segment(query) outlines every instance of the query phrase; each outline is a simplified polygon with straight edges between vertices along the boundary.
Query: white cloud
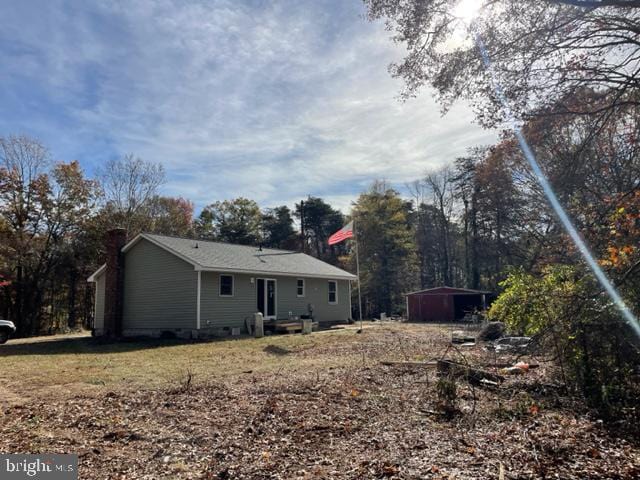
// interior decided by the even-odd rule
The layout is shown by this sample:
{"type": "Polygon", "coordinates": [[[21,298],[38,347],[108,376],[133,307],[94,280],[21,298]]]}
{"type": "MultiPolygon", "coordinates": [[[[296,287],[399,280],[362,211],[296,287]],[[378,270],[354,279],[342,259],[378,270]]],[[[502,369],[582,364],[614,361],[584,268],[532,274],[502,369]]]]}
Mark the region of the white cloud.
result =
{"type": "MultiPolygon", "coordinates": [[[[129,151],[149,160],[162,162],[170,173],[165,193],[190,198],[199,206],[220,199],[246,195],[269,207],[311,194],[324,197],[346,210],[361,190],[378,177],[400,184],[420,176],[428,168],[452,161],[469,147],[494,141],[496,135],[471,124],[471,110],[459,104],[444,119],[428,93],[402,104],[396,98],[402,84],[388,76],[386,65],[403,54],[380,25],[362,20],[363,6],[358,2],[243,3],[232,1],[194,3],[147,0],[134,2],[106,3],[92,9],[80,2],[72,9],[51,3],[46,13],[57,27],[36,19],[34,26],[13,32],[29,54],[6,53],[0,46],[0,60],[13,59],[14,69],[8,75],[29,77],[53,104],[64,106],[64,116],[52,111],[48,116],[54,154],[58,146],[86,163],[129,151]],[[73,122],[73,140],[58,133],[71,127],[63,122],[73,122]],[[85,143],[110,146],[105,152],[85,143]]],[[[46,124],[41,117],[34,120],[41,132],[46,124]]],[[[38,15],[23,9],[13,16],[38,15]]]]}

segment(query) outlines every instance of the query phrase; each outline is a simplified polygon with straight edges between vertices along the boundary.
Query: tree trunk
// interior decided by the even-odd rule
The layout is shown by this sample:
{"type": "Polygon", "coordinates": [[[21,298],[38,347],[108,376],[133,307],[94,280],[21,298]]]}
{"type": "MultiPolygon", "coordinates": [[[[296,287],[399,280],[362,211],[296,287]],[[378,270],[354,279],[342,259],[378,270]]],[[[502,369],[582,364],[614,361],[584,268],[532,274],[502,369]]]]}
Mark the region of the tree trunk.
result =
{"type": "Polygon", "coordinates": [[[471,277],[471,271],[469,245],[469,207],[467,197],[463,198],[464,209],[464,213],[463,217],[464,221],[463,229],[464,241],[464,250],[465,272],[465,284],[467,288],[473,288],[471,285],[472,282],[471,277]]]}
{"type": "Polygon", "coordinates": [[[471,200],[471,228],[472,232],[471,243],[471,288],[478,289],[480,285],[480,279],[478,261],[478,254],[477,250],[478,238],[477,211],[477,198],[478,192],[475,188],[471,200]]]}
{"type": "Polygon", "coordinates": [[[501,213],[498,209],[496,212],[496,249],[494,261],[495,269],[494,284],[494,288],[497,287],[498,279],[500,274],[501,268],[502,242],[501,232],[502,230],[502,217],[501,213]]]}
{"type": "Polygon", "coordinates": [[[76,297],[77,279],[77,272],[75,268],[71,267],[69,271],[68,300],[68,325],[70,329],[75,329],[77,325],[76,297]]]}
{"type": "Polygon", "coordinates": [[[450,286],[451,286],[451,273],[449,249],[449,237],[446,217],[443,216],[443,274],[444,284],[450,286]]]}
{"type": "Polygon", "coordinates": [[[16,270],[15,293],[15,299],[13,311],[14,315],[13,319],[15,322],[20,336],[26,336],[28,333],[29,327],[24,317],[23,308],[23,297],[24,293],[23,276],[23,266],[19,263],[16,270]]]}

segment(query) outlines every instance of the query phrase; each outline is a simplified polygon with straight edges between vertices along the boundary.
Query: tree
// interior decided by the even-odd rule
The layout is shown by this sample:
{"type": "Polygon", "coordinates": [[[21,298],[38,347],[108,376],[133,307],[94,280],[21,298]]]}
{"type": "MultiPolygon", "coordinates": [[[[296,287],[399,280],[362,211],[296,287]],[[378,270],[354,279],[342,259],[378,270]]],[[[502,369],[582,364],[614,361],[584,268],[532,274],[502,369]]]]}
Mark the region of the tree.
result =
{"type": "MultiPolygon", "coordinates": [[[[540,167],[545,173],[556,195],[596,256],[605,257],[609,239],[609,220],[615,212],[617,200],[632,196],[640,184],[640,148],[635,140],[640,130],[640,109],[629,107],[618,111],[604,122],[596,115],[561,115],[537,118],[523,125],[523,131],[531,143],[540,167]]],[[[492,148],[492,156],[508,169],[512,184],[511,201],[507,219],[510,225],[503,229],[510,239],[504,246],[512,257],[508,263],[525,265],[528,271],[544,264],[576,262],[580,257],[549,205],[537,177],[512,136],[506,135],[498,147],[492,148]]],[[[488,172],[484,181],[496,184],[494,174],[488,172]]],[[[576,103],[593,93],[587,91],[576,97],[576,103]]]]}
{"type": "Polygon", "coordinates": [[[255,201],[240,197],[236,199],[216,202],[205,207],[199,216],[196,227],[197,234],[201,238],[210,239],[225,242],[257,246],[261,241],[262,214],[258,205],[255,201]]]}
{"type": "Polygon", "coordinates": [[[608,239],[603,239],[606,243],[606,253],[602,254],[601,264],[608,269],[609,273],[615,280],[617,285],[630,307],[636,311],[640,311],[640,249],[639,245],[640,233],[640,188],[628,195],[622,195],[618,194],[611,197],[608,203],[614,207],[606,226],[602,231],[608,231],[608,239]]]}
{"type": "Polygon", "coordinates": [[[513,264],[512,247],[519,235],[519,225],[514,221],[515,213],[522,204],[519,200],[513,181],[513,173],[508,162],[511,143],[502,143],[489,150],[486,157],[478,165],[476,171],[476,180],[478,184],[478,190],[477,207],[480,214],[478,218],[481,227],[484,231],[484,238],[489,241],[489,248],[484,258],[493,263],[490,275],[490,287],[495,288],[500,280],[503,268],[508,264],[513,264]]]}
{"type": "Polygon", "coordinates": [[[440,235],[442,248],[441,265],[442,280],[445,285],[451,285],[451,278],[452,280],[450,250],[451,250],[450,239],[451,219],[454,205],[453,184],[453,175],[451,167],[445,166],[438,170],[427,173],[423,183],[432,197],[433,204],[437,212],[436,221],[436,225],[440,235]]]}
{"type": "Polygon", "coordinates": [[[286,249],[294,250],[298,248],[299,241],[298,236],[294,230],[293,225],[293,219],[291,215],[291,211],[286,205],[265,210],[262,216],[262,226],[264,238],[263,242],[266,247],[286,249]]]}
{"type": "Polygon", "coordinates": [[[108,228],[121,227],[126,229],[130,237],[144,230],[144,226],[148,218],[147,208],[150,206],[150,202],[157,196],[159,187],[165,182],[165,172],[161,164],[146,162],[129,154],[120,159],[108,161],[98,173],[99,178],[104,194],[104,204],[103,208],[104,218],[108,225],[108,228]]]}
{"type": "MultiPolygon", "coordinates": [[[[410,221],[412,208],[411,203],[402,199],[397,192],[383,182],[375,182],[368,191],[360,195],[352,210],[352,215],[356,225],[360,258],[360,276],[365,316],[375,316],[382,312],[393,314],[401,312],[404,307],[404,294],[417,284],[417,276],[414,235],[410,221]]],[[[353,252],[351,262],[355,263],[353,252]]]]}
{"type": "Polygon", "coordinates": [[[453,222],[453,216],[455,204],[454,185],[454,172],[450,167],[446,166],[429,172],[421,179],[408,186],[413,195],[416,209],[413,215],[415,219],[417,250],[421,266],[421,286],[424,288],[445,285],[452,285],[458,283],[456,268],[457,261],[455,257],[456,227],[453,222]]]}
{"type": "Polygon", "coordinates": [[[548,115],[598,113],[602,120],[621,106],[639,106],[640,64],[638,34],[640,30],[640,9],[636,1],[552,1],[480,0],[476,3],[453,0],[365,0],[370,20],[385,19],[388,30],[394,32],[393,41],[406,44],[408,53],[403,61],[390,67],[392,74],[405,80],[404,97],[414,95],[424,85],[433,86],[445,111],[458,99],[467,99],[474,104],[479,121],[486,126],[496,126],[508,117],[487,71],[483,54],[489,58],[494,78],[499,82],[510,107],[518,118],[529,118],[543,112],[548,115]],[[579,104],[569,104],[568,100],[585,87],[599,93],[597,97],[579,104]]]}
{"type": "Polygon", "coordinates": [[[420,287],[424,289],[438,285],[440,281],[437,275],[439,262],[438,255],[439,250],[438,239],[435,226],[436,222],[437,212],[433,206],[426,204],[424,197],[421,181],[417,180],[409,187],[414,197],[414,203],[415,207],[413,213],[409,218],[414,230],[420,287]]]}
{"type": "Polygon", "coordinates": [[[313,256],[336,264],[338,251],[344,246],[339,246],[333,247],[328,245],[327,241],[331,235],[344,226],[344,217],[341,212],[331,207],[330,205],[320,198],[310,196],[304,201],[295,205],[295,216],[299,219],[304,227],[304,237],[303,239],[305,250],[310,252],[313,256]]]}
{"type": "Polygon", "coordinates": [[[146,209],[148,222],[145,231],[152,233],[185,237],[189,237],[193,235],[193,220],[194,206],[192,202],[181,197],[154,196],[149,202],[146,209]]]}
{"type": "MultiPolygon", "coordinates": [[[[96,183],[85,179],[77,162],[53,164],[45,147],[36,140],[22,136],[0,137],[0,256],[3,260],[4,269],[3,276],[10,278],[10,284],[5,286],[5,301],[21,335],[33,334],[42,330],[45,313],[45,295],[47,288],[52,293],[48,298],[54,298],[53,293],[63,287],[62,282],[54,280],[53,273],[64,258],[71,258],[74,247],[73,239],[81,230],[92,212],[97,193],[96,183]]],[[[54,306],[49,303],[49,316],[54,306]]],[[[71,287],[75,289],[73,278],[71,287]]]]}
{"type": "Polygon", "coordinates": [[[463,208],[462,216],[463,226],[464,259],[466,288],[480,289],[480,279],[478,249],[479,240],[478,229],[478,205],[479,187],[476,177],[477,164],[487,153],[482,149],[472,149],[469,156],[456,159],[454,183],[454,189],[457,199],[462,202],[463,208]]]}

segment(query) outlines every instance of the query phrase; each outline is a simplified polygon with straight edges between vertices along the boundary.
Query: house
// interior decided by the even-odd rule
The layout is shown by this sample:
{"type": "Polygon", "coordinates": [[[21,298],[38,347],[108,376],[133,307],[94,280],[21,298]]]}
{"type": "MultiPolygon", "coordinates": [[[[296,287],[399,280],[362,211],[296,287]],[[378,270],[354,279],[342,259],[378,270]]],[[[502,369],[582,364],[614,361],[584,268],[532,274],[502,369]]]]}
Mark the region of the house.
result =
{"type": "Polygon", "coordinates": [[[494,298],[490,292],[470,289],[448,287],[444,286],[413,292],[406,294],[407,312],[408,321],[441,322],[451,322],[463,319],[465,314],[486,309],[488,300],[494,298]]]}
{"type": "Polygon", "coordinates": [[[181,337],[192,338],[228,334],[232,329],[246,331],[247,319],[252,319],[256,312],[262,312],[266,320],[282,319],[312,313],[314,320],[320,322],[347,321],[351,316],[351,283],[356,276],[303,253],[142,233],[126,244],[126,232],[120,228],[108,232],[106,241],[107,261],[87,280],[96,284],[94,334],[116,336],[157,336],[169,332],[181,337]]]}

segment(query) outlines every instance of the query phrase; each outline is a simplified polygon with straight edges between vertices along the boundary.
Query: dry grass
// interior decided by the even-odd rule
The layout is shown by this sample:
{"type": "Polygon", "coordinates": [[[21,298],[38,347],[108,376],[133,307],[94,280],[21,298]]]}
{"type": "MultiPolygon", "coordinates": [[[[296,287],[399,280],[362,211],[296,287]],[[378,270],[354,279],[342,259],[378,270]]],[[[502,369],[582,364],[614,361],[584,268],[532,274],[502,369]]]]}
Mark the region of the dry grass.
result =
{"type": "MultiPolygon", "coordinates": [[[[640,446],[636,440],[614,435],[571,398],[553,386],[552,364],[546,362],[537,368],[520,377],[510,377],[498,388],[474,388],[462,379],[457,380],[453,416],[444,415],[436,370],[402,362],[382,365],[381,360],[427,360],[443,356],[459,361],[461,354],[449,344],[450,332],[444,327],[387,323],[369,324],[360,335],[355,327],[327,333],[193,343],[162,341],[101,344],[87,337],[66,337],[12,342],[0,348],[3,381],[0,385],[0,452],[64,452],[80,454],[80,478],[237,479],[315,479],[424,478],[445,479],[496,478],[504,469],[506,478],[631,479],[640,476],[640,446]]],[[[493,369],[493,361],[514,362],[507,355],[497,359],[480,346],[464,348],[464,357],[471,363],[493,369]]]]}
{"type": "MultiPolygon", "coordinates": [[[[355,327],[306,335],[285,335],[265,337],[261,339],[245,338],[197,342],[188,342],[176,340],[151,340],[104,343],[87,335],[66,335],[14,340],[0,347],[0,360],[2,364],[3,392],[0,402],[39,395],[44,391],[63,394],[118,389],[159,388],[178,384],[189,374],[197,381],[204,382],[248,372],[254,373],[279,371],[290,372],[329,368],[357,362],[363,358],[357,346],[362,338],[355,327]],[[304,351],[314,351],[313,355],[306,355],[304,351]]],[[[422,327],[365,324],[365,332],[374,329],[404,330],[422,327]]]]}

